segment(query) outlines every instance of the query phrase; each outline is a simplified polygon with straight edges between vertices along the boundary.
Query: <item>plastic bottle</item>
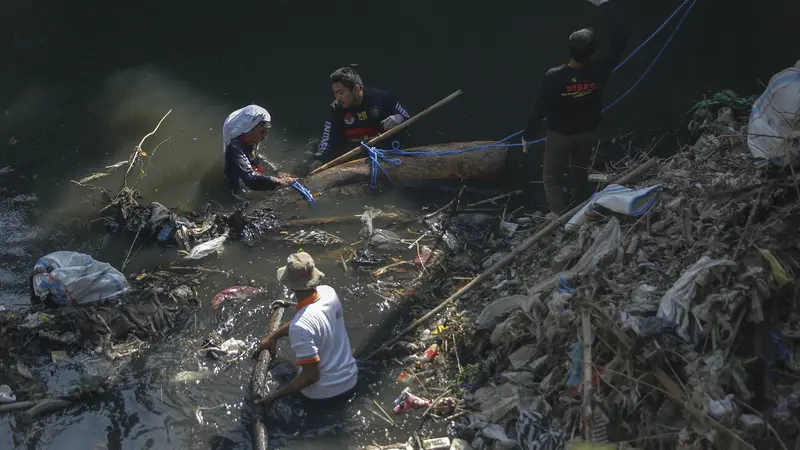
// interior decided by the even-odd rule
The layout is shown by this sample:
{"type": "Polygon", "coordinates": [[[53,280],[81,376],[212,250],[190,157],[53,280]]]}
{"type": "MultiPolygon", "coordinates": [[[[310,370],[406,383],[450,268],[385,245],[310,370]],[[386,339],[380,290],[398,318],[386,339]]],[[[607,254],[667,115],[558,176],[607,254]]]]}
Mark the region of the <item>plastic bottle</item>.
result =
{"type": "Polygon", "coordinates": [[[403,370],[396,380],[398,383],[405,384],[409,384],[411,381],[409,372],[407,370],[403,370]]]}
{"type": "Polygon", "coordinates": [[[417,364],[419,365],[423,364],[431,360],[439,354],[439,348],[438,344],[434,343],[429,347],[425,350],[423,354],[418,357],[417,364]]]}

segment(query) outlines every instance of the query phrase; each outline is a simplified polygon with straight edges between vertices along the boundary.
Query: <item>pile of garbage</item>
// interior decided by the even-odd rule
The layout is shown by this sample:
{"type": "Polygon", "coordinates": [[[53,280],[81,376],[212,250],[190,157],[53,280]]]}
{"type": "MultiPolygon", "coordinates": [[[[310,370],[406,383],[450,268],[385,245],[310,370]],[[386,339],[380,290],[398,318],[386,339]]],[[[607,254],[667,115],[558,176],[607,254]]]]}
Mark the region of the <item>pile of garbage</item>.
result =
{"type": "Polygon", "coordinates": [[[263,208],[249,210],[249,203],[244,203],[231,212],[225,213],[214,211],[209,203],[204,205],[199,212],[190,212],[183,214],[173,211],[158,202],[141,205],[135,197],[128,197],[125,202],[114,203],[116,215],[105,217],[106,226],[113,232],[124,230],[139,237],[156,241],[159,245],[178,247],[186,252],[184,259],[194,260],[201,259],[221,250],[225,241],[229,239],[242,241],[247,247],[261,244],[265,233],[279,229],[285,224],[272,210],[263,208]]]}
{"type": "Polygon", "coordinates": [[[113,360],[139,350],[150,338],[162,336],[167,332],[183,330],[194,318],[194,312],[200,305],[195,288],[213,270],[185,267],[157,269],[136,274],[130,281],[108,264],[93,260],[90,256],[73,252],[55,252],[41,258],[36,265],[31,279],[32,307],[17,311],[5,311],[0,314],[0,326],[4,331],[0,344],[0,351],[7,352],[9,357],[22,356],[36,357],[43,355],[88,350],[95,354],[107,356],[113,360]]]}
{"type": "MultiPolygon", "coordinates": [[[[730,92],[699,107],[690,126],[701,135],[695,144],[666,159],[635,182],[638,188],[608,186],[568,223],[527,250],[489,282],[461,298],[421,332],[396,345],[418,355],[434,340],[451,344],[409,379],[415,393],[435,385],[458,395],[456,412],[441,419],[454,421],[454,433],[475,448],[563,449],[577,440],[644,447],[695,447],[785,448],[800,440],[800,367],[799,298],[800,246],[796,238],[800,224],[800,179],[786,162],[793,158],[765,158],[748,146],[748,109],[730,92]],[[447,331],[432,337],[432,329],[474,326],[475,334],[455,346],[447,331]]],[[[555,218],[536,214],[502,219],[506,225],[476,246],[485,250],[465,251],[446,260],[451,276],[472,263],[472,277],[504,257],[516,245],[555,218]]],[[[787,157],[798,142],[789,137],[775,147],[784,149],[787,157]]]]}

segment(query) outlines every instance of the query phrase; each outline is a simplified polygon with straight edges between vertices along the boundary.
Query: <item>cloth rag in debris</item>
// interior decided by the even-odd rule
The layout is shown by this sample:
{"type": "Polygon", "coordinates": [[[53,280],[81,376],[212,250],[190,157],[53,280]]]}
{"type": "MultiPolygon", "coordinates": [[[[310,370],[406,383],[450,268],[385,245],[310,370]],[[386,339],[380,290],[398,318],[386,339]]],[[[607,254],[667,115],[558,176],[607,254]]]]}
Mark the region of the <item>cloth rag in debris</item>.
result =
{"type": "Polygon", "coordinates": [[[551,427],[549,417],[534,411],[521,411],[517,423],[517,440],[520,447],[524,450],[561,450],[565,449],[566,439],[564,432],[551,427]]]}
{"type": "Polygon", "coordinates": [[[703,256],[696,263],[689,267],[664,295],[661,300],[656,316],[667,320],[678,325],[677,334],[686,341],[692,342],[690,335],[690,327],[693,322],[689,317],[692,310],[692,304],[697,294],[697,287],[705,285],[709,282],[712,268],[736,266],[734,262],[726,260],[718,260],[712,259],[707,256],[703,256]]]}
{"type": "Polygon", "coordinates": [[[615,184],[610,184],[601,191],[593,195],[591,200],[577,213],[571,218],[565,226],[566,230],[577,228],[591,218],[603,217],[602,208],[618,213],[634,217],[638,217],[646,213],[657,200],[658,192],[661,188],[661,184],[639,189],[633,189],[615,184]]]}

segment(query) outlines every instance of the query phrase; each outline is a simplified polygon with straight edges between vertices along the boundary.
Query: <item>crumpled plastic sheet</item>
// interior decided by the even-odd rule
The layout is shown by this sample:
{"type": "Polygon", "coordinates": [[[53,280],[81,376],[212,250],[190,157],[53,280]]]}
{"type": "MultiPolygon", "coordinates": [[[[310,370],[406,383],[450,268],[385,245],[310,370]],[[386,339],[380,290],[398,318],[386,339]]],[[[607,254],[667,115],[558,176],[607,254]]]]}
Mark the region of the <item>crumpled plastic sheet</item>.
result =
{"type": "Polygon", "coordinates": [[[510,384],[504,384],[498,387],[488,386],[477,390],[475,395],[480,404],[479,412],[474,415],[483,420],[490,422],[497,422],[501,420],[510,412],[519,408],[520,397],[524,397],[524,388],[510,384]]]}
{"type": "Polygon", "coordinates": [[[588,237],[587,228],[581,228],[578,237],[567,245],[560,248],[557,254],[552,259],[551,271],[558,272],[564,270],[569,264],[573,260],[581,256],[584,252],[584,246],[588,237]]]}
{"type": "Polygon", "coordinates": [[[500,373],[501,378],[515,385],[523,387],[531,388],[535,387],[536,383],[536,377],[533,372],[523,371],[511,371],[507,372],[500,373]]]}
{"type": "Polygon", "coordinates": [[[520,309],[524,311],[530,311],[534,303],[539,300],[539,296],[513,295],[498,299],[483,308],[476,320],[476,325],[479,330],[487,330],[495,328],[506,317],[514,311],[520,309]]]}
{"type": "Polygon", "coordinates": [[[63,306],[94,303],[119,296],[130,290],[130,284],[122,273],[108,263],[99,261],[86,254],[69,251],[56,251],[40,258],[34,266],[31,281],[31,286],[35,295],[41,299],[49,297],[56,303],[63,306]]]}
{"type": "Polygon", "coordinates": [[[481,434],[485,437],[497,441],[497,443],[493,448],[508,450],[515,448],[517,445],[517,441],[513,439],[509,438],[504,427],[498,424],[490,423],[481,430],[481,434]]]}
{"type": "Polygon", "coordinates": [[[404,244],[404,240],[394,232],[382,229],[373,229],[368,242],[372,246],[377,249],[386,251],[396,248],[404,244]]]}
{"type": "MultiPolygon", "coordinates": [[[[515,327],[528,323],[527,314],[520,310],[516,310],[509,315],[508,318],[498,325],[494,327],[490,336],[490,341],[492,345],[496,346],[501,344],[505,340],[515,327]]],[[[521,333],[526,333],[528,330],[522,330],[521,333]]]]}
{"type": "Polygon", "coordinates": [[[228,236],[227,233],[191,248],[193,249],[183,258],[185,259],[196,260],[201,259],[214,253],[221,252],[223,249],[223,245],[228,236]]]}
{"type": "Polygon", "coordinates": [[[616,217],[612,217],[609,221],[597,234],[592,244],[583,255],[573,268],[569,271],[571,275],[583,276],[587,275],[596,269],[604,267],[612,262],[616,259],[617,248],[621,243],[622,236],[619,222],[616,217]]]}
{"type": "Polygon", "coordinates": [[[708,407],[709,415],[718,420],[725,420],[732,416],[735,411],[733,402],[735,397],[732,393],[719,400],[709,400],[708,407]]]}
{"type": "Polygon", "coordinates": [[[567,439],[565,433],[551,426],[549,417],[537,412],[531,411],[521,411],[517,423],[517,442],[522,450],[561,450],[565,449],[567,439]]]}
{"type": "Polygon", "coordinates": [[[583,277],[615,261],[617,253],[617,248],[621,242],[621,233],[619,221],[613,216],[604,227],[598,231],[591,246],[585,252],[572,269],[555,274],[527,290],[529,295],[557,289],[565,285],[569,285],[570,281],[576,278],[583,277]]]}
{"type": "Polygon", "coordinates": [[[711,269],[717,267],[732,267],[738,264],[727,260],[714,260],[707,256],[703,256],[694,264],[683,272],[681,276],[665,294],[662,298],[658,309],[657,316],[670,321],[678,325],[677,334],[688,342],[693,342],[690,332],[693,326],[693,322],[690,317],[693,302],[697,294],[697,287],[706,285],[710,281],[711,269]]]}
{"type": "Polygon", "coordinates": [[[509,355],[508,358],[510,362],[513,369],[517,370],[521,368],[527,364],[531,360],[537,349],[537,344],[528,344],[524,345],[509,355]]]}

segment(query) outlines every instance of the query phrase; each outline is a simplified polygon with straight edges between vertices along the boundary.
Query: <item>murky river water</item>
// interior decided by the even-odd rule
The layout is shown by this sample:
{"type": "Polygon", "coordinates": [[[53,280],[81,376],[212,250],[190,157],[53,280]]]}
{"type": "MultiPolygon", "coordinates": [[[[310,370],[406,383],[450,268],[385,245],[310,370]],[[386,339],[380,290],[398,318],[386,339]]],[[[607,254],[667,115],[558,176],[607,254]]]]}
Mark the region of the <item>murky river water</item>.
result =
{"type": "MultiPolygon", "coordinates": [[[[229,204],[221,182],[221,123],[229,112],[253,101],[271,110],[275,127],[265,147],[266,155],[290,168],[304,159],[304,145],[317,137],[330,97],[327,74],[340,65],[357,63],[368,84],[391,90],[416,112],[461,87],[468,94],[412,130],[415,142],[435,142],[500,138],[519,129],[542,72],[562,59],[562,48],[549,42],[593,20],[591,7],[584,2],[493,5],[489,16],[483,2],[441,2],[367,3],[350,2],[283,2],[230,6],[215,11],[159,5],[151,10],[142,5],[73,5],[38,0],[11,7],[5,17],[13,54],[0,77],[3,111],[0,140],[0,305],[12,309],[27,304],[26,275],[38,257],[55,249],[82,251],[119,267],[130,245],[131,236],[107,235],[89,222],[98,217],[97,196],[69,183],[128,157],[133,147],[170,108],[173,112],[145,146],[153,160],[140,187],[145,200],[188,211],[210,200],[229,204]]],[[[216,324],[208,303],[218,290],[250,279],[270,292],[243,305],[232,336],[249,342],[263,335],[268,301],[283,294],[274,281],[275,270],[297,246],[273,243],[250,249],[232,242],[223,255],[203,263],[234,271],[234,277],[211,276],[199,292],[204,303],[198,328],[150,346],[140,357],[120,368],[121,387],[107,402],[47,417],[29,429],[6,417],[0,418],[0,448],[160,449],[165,448],[249,448],[249,436],[242,422],[242,401],[247,392],[252,365],[249,359],[199,382],[170,382],[176,372],[200,368],[193,351],[216,324]]],[[[768,39],[769,28],[755,40],[738,31],[763,14],[744,3],[702,0],[662,62],[633,96],[607,117],[606,129],[673,124],[704,91],[726,88],[757,91],[757,78],[764,79],[795,60],[768,39]],[[732,70],[724,49],[734,49],[755,59],[732,70]]],[[[402,388],[394,383],[399,367],[368,375],[371,391],[341,415],[349,431],[338,435],[285,437],[283,448],[347,448],[385,438],[387,425],[366,411],[373,399],[387,410],[402,388]]],[[[335,259],[319,255],[318,263],[344,299],[350,336],[355,346],[377,343],[380,325],[397,321],[392,306],[361,287],[364,280],[342,271],[335,259]]],[[[431,191],[405,190],[323,204],[306,216],[358,214],[367,206],[415,207],[432,202],[431,191]]],[[[659,2],[653,5],[620,0],[636,46],[679,2],[659,2]]],[[[51,365],[37,372],[53,390],[66,386],[77,376],[83,355],[76,355],[69,364],[51,365]]],[[[129,273],[175,260],[176,252],[152,246],[143,247],[124,271],[129,273]]],[[[611,99],[636,79],[663,40],[657,40],[618,77],[608,94],[611,99]]],[[[360,225],[331,228],[347,242],[356,241],[360,225]]],[[[120,183],[117,177],[104,185],[113,189],[120,183]]],[[[407,426],[393,436],[408,437],[407,426]]]]}

